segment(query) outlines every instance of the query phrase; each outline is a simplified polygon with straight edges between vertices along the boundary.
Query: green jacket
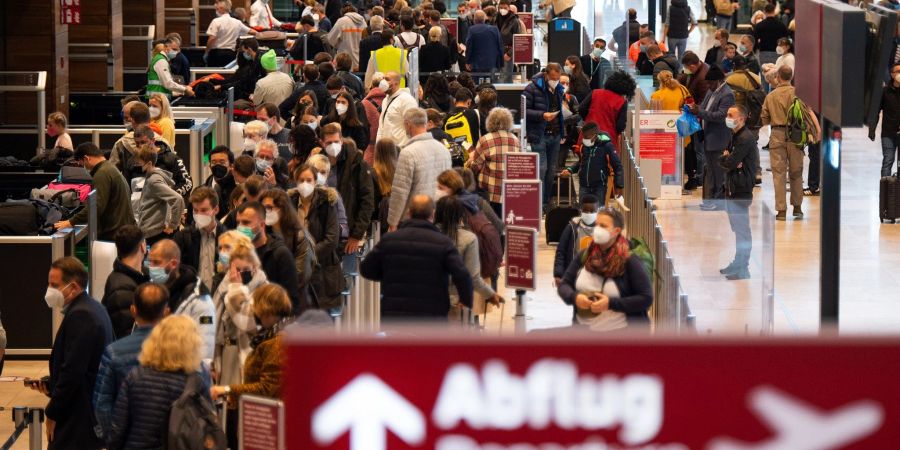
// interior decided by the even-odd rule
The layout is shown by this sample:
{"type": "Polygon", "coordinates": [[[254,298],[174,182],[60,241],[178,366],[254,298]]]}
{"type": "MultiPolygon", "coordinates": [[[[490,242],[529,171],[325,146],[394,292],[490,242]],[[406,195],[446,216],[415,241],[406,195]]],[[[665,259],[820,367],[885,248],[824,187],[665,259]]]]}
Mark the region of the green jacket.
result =
{"type": "MultiPolygon", "coordinates": [[[[97,238],[100,240],[113,241],[115,231],[122,226],[136,223],[131,205],[130,190],[124,178],[114,165],[104,160],[93,168],[91,172],[93,183],[93,188],[96,192],[97,238]]],[[[71,224],[86,224],[88,220],[88,208],[83,208],[70,219],[71,224]]]]}

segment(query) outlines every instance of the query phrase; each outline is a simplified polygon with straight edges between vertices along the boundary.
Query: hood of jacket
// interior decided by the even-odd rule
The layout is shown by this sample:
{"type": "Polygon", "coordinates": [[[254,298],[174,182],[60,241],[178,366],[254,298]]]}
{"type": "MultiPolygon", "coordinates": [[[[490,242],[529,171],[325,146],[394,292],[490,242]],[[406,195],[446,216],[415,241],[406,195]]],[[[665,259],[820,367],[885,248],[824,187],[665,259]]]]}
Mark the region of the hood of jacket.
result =
{"type": "Polygon", "coordinates": [[[160,176],[166,183],[170,188],[174,188],[175,184],[172,177],[171,173],[165,170],[158,167],[154,167],[153,171],[149,174],[148,174],[146,178],[150,178],[151,176],[156,175],[160,176]]]}
{"type": "Polygon", "coordinates": [[[376,103],[380,103],[387,95],[381,88],[377,87],[373,87],[365,97],[366,100],[372,99],[370,100],[376,101],[376,103]]]}
{"type": "MultiPolygon", "coordinates": [[[[198,276],[196,271],[193,267],[181,264],[177,269],[175,273],[171,274],[169,279],[166,285],[170,293],[170,309],[173,313],[180,303],[190,295],[196,286],[195,283],[199,282],[198,276]],[[175,275],[174,279],[171,275],[175,275]]],[[[208,293],[205,288],[201,285],[201,292],[208,293]]]]}
{"type": "Polygon", "coordinates": [[[480,211],[479,200],[480,198],[477,194],[464,190],[457,194],[457,198],[460,202],[465,207],[468,212],[472,213],[476,213],[480,211]]]}
{"type": "Polygon", "coordinates": [[[355,12],[349,12],[342,17],[350,19],[354,25],[359,27],[366,28],[366,22],[364,17],[359,14],[355,12]]]}
{"type": "Polygon", "coordinates": [[[688,5],[687,0],[671,0],[671,6],[674,7],[687,7],[688,5]]]}

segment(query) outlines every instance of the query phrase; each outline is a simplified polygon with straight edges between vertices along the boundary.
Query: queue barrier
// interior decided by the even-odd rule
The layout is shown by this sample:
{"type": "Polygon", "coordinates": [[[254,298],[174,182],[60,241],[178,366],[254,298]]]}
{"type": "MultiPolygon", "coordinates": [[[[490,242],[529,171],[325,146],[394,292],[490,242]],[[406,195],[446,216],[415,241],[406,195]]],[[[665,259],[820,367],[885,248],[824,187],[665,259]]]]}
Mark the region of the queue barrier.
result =
{"type": "Polygon", "coordinates": [[[42,428],[45,414],[43,408],[33,408],[21,406],[15,406],[12,412],[12,419],[15,424],[15,428],[12,434],[2,446],[0,446],[0,450],[7,450],[12,448],[25,429],[29,429],[29,441],[28,446],[29,450],[40,450],[43,448],[42,441],[43,435],[42,428]]]}
{"type": "Polygon", "coordinates": [[[370,229],[359,252],[355,255],[355,270],[348,274],[348,289],[345,293],[344,300],[343,313],[340,318],[339,329],[353,333],[365,333],[376,332],[380,331],[381,305],[380,282],[364,278],[359,273],[359,268],[366,255],[380,240],[381,235],[380,222],[376,220],[370,225],[370,229]]]}

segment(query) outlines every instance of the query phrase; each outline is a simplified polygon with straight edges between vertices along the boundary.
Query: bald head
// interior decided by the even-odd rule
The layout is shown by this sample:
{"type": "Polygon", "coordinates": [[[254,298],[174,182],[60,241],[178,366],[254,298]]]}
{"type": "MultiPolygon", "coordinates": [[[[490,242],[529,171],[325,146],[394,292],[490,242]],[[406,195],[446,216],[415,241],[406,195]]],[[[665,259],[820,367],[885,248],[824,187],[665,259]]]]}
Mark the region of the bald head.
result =
{"type": "Polygon", "coordinates": [[[181,253],[179,248],[173,240],[168,239],[164,239],[152,245],[150,255],[151,259],[157,259],[164,261],[181,260],[181,253]]]}
{"type": "Polygon", "coordinates": [[[477,24],[481,24],[485,22],[486,18],[484,11],[480,10],[479,10],[475,12],[474,18],[474,22],[477,24]]]}
{"type": "Polygon", "coordinates": [[[409,205],[409,210],[410,218],[415,219],[431,221],[434,213],[434,203],[431,197],[421,194],[413,197],[409,205]]]}
{"type": "Polygon", "coordinates": [[[401,76],[398,72],[394,71],[390,71],[384,74],[384,78],[388,83],[388,88],[386,93],[389,95],[392,95],[398,91],[400,87],[401,81],[401,76]]]}
{"type": "Polygon", "coordinates": [[[787,65],[783,65],[778,69],[777,74],[779,80],[786,83],[791,81],[793,77],[793,69],[787,65]]]}

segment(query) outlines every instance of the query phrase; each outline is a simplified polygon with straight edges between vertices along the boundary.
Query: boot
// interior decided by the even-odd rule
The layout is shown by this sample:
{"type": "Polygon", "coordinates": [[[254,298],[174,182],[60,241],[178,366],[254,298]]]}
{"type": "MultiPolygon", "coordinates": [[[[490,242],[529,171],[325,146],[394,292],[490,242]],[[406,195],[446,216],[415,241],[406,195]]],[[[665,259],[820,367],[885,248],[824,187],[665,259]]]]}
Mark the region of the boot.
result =
{"type": "Polygon", "coordinates": [[[726,275],[726,279],[731,281],[738,280],[742,280],[749,279],[750,275],[749,268],[746,266],[734,269],[736,270],[731,273],[726,275]]]}
{"type": "Polygon", "coordinates": [[[725,275],[731,274],[731,273],[735,272],[737,268],[737,264],[736,260],[734,260],[727,266],[719,270],[720,274],[725,275]]]}

